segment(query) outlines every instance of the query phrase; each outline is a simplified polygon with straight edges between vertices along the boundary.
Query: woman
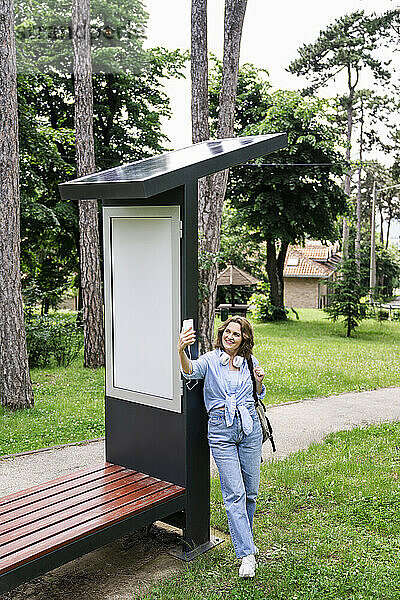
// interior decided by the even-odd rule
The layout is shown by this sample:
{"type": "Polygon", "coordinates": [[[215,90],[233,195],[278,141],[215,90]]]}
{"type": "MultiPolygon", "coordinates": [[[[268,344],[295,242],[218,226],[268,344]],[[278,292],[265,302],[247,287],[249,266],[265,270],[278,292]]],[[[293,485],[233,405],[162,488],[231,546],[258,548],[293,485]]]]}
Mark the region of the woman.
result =
{"type": "Polygon", "coordinates": [[[195,341],[195,332],[191,329],[180,334],[178,342],[178,349],[182,372],[186,379],[204,379],[204,398],[206,409],[209,415],[208,432],[208,440],[220,477],[222,493],[232,540],[236,555],[241,561],[239,577],[254,577],[256,564],[255,556],[258,552],[253,540],[253,521],[259,484],[262,442],[262,431],[255,407],[252,380],[247,361],[248,357],[252,362],[257,394],[261,400],[265,395],[265,387],[262,383],[265,373],[252,353],[254,338],[252,327],[248,320],[239,316],[232,316],[219,327],[213,351],[205,353],[196,360],[189,360],[184,349],[195,341]]]}

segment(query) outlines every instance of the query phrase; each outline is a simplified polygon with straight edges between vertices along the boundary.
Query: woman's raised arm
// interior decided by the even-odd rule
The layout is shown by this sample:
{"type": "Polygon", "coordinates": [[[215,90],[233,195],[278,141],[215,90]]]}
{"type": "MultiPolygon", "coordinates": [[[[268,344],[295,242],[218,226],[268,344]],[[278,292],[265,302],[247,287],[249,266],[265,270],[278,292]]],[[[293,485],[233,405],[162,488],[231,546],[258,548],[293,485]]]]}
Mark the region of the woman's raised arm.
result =
{"type": "Polygon", "coordinates": [[[192,328],[188,330],[180,333],[177,346],[178,351],[180,360],[181,367],[184,373],[191,374],[192,370],[190,361],[186,354],[185,349],[187,346],[195,342],[195,332],[192,328]]]}

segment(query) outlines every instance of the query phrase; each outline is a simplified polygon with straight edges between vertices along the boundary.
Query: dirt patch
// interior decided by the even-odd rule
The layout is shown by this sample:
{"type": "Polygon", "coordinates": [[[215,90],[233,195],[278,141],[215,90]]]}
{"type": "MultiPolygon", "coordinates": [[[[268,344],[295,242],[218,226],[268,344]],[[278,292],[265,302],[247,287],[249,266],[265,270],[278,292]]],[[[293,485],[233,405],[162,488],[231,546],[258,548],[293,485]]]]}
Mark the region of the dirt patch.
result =
{"type": "Polygon", "coordinates": [[[0,596],[0,600],[131,600],[144,594],[161,580],[187,568],[186,563],[166,553],[180,542],[178,530],[157,523],[149,528],[141,529],[110,544],[91,552],[29,582],[21,585],[14,590],[0,596]]]}

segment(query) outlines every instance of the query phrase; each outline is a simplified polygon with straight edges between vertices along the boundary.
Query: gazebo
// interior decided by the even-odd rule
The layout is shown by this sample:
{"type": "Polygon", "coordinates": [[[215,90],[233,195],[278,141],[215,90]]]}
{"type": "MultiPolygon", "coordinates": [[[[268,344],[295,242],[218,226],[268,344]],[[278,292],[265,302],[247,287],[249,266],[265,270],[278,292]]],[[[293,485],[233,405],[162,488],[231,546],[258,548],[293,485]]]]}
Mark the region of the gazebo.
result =
{"type": "Polygon", "coordinates": [[[217,286],[221,286],[225,285],[230,286],[231,296],[231,305],[219,305],[218,309],[230,309],[234,312],[242,312],[245,314],[247,310],[247,305],[235,305],[235,286],[250,286],[255,285],[260,282],[260,280],[234,265],[230,264],[218,274],[217,282],[217,286]]]}

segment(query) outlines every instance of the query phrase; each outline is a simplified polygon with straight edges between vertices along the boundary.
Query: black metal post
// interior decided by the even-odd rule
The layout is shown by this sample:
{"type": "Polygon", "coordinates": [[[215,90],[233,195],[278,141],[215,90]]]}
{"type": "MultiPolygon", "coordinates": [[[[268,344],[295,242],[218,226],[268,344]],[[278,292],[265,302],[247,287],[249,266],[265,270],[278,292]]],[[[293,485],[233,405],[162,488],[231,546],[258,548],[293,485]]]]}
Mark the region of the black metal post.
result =
{"type": "MultiPolygon", "coordinates": [[[[202,396],[202,386],[200,383],[190,391],[184,385],[184,411],[186,415],[186,455],[187,459],[186,470],[186,524],[184,532],[184,540],[185,546],[188,550],[205,544],[210,541],[210,466],[209,449],[207,439],[207,417],[202,396]]],[[[198,183],[195,179],[191,184],[185,185],[185,212],[183,216],[182,261],[182,297],[181,301],[182,311],[182,318],[194,318],[196,328],[198,323],[198,222],[197,205],[198,183]]],[[[193,358],[198,357],[198,346],[197,342],[191,349],[193,358]]]]}

